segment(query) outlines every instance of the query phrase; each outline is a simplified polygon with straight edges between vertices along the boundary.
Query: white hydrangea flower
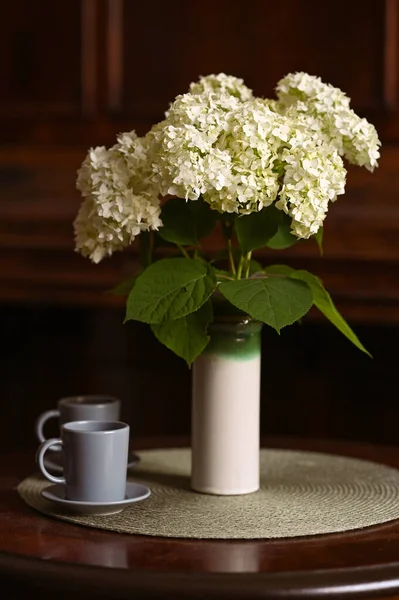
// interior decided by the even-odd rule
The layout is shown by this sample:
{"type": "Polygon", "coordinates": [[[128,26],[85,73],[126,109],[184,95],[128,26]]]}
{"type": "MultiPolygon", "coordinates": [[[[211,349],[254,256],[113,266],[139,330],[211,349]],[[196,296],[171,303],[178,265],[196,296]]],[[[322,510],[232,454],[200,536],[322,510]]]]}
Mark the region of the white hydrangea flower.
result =
{"type": "Polygon", "coordinates": [[[316,110],[321,113],[343,108],[349,108],[350,98],[338,88],[323,82],[320,77],[313,76],[303,72],[297,72],[289,74],[279,81],[276,87],[277,95],[281,103],[288,107],[292,103],[303,102],[306,106],[309,102],[314,104],[316,110]]]}
{"type": "Polygon", "coordinates": [[[216,172],[213,178],[217,185],[207,176],[207,189],[203,196],[213,209],[223,212],[246,214],[257,211],[273,203],[277,196],[279,188],[279,172],[275,164],[279,162],[281,150],[287,138],[289,128],[279,114],[272,111],[266,103],[256,99],[250,102],[242,103],[230,113],[228,121],[228,129],[221,134],[215,144],[215,148],[228,157],[228,170],[222,181],[216,179],[216,172]]]}
{"type": "Polygon", "coordinates": [[[151,159],[154,176],[162,195],[173,195],[190,200],[195,200],[207,191],[207,178],[219,170],[225,171],[225,161],[229,160],[228,155],[224,156],[219,152],[213,152],[213,148],[222,132],[228,128],[228,121],[231,110],[242,103],[233,96],[221,96],[213,94],[201,95],[186,94],[177,97],[166,114],[166,120],[154,126],[147,136],[148,143],[152,149],[151,159]]]}
{"type": "Polygon", "coordinates": [[[158,229],[162,224],[160,218],[160,202],[158,198],[158,189],[153,180],[153,174],[147,158],[147,149],[143,140],[137,137],[135,132],[119,135],[118,143],[111,148],[99,147],[90,150],[78,172],[77,187],[85,199],[74,222],[75,247],[82,255],[87,256],[97,263],[117,250],[121,250],[130,244],[140,232],[158,229]]]}
{"type": "Polygon", "coordinates": [[[380,140],[374,127],[350,108],[350,99],[340,90],[307,73],[290,73],[276,85],[278,100],[256,98],[240,79],[220,73],[203,77],[191,84],[189,93],[177,96],[165,114],[165,119],[154,126],[144,138],[138,138],[134,132],[120,134],[116,145],[109,149],[101,147],[90,150],[78,173],[77,186],[85,199],[74,222],[76,249],[96,262],[115,251],[127,247],[141,231],[157,230],[161,225],[159,195],[170,195],[193,201],[202,196],[211,208],[221,213],[249,214],[273,203],[292,218],[291,229],[295,236],[306,239],[317,232],[327,213],[329,204],[345,191],[346,171],[342,158],[372,170],[378,165],[380,140]]]}
{"type": "MultiPolygon", "coordinates": [[[[315,234],[323,223],[327,213],[329,201],[336,201],[337,196],[345,192],[346,172],[342,159],[334,147],[326,144],[318,145],[312,141],[303,144],[297,142],[295,135],[290,142],[289,147],[285,148],[281,158],[285,165],[283,183],[276,206],[292,217],[291,230],[296,237],[306,239],[315,234]]],[[[302,138],[301,131],[299,137],[302,138]]]]}
{"type": "Polygon", "coordinates": [[[205,94],[198,95],[188,94],[178,97],[167,112],[165,121],[153,128],[149,135],[153,142],[152,164],[162,195],[170,194],[190,200],[197,200],[201,194],[212,208],[220,212],[248,213],[269,205],[276,199],[279,186],[277,173],[274,168],[280,147],[287,136],[288,129],[282,116],[269,108],[268,103],[257,99],[243,103],[232,96],[205,94]]]}
{"type": "Polygon", "coordinates": [[[352,109],[347,111],[339,111],[335,114],[330,115],[328,119],[330,125],[331,137],[337,148],[340,154],[344,156],[350,163],[360,166],[364,166],[371,172],[377,167],[380,156],[379,148],[381,144],[375,127],[364,118],[360,118],[352,109]]]}
{"type": "Polygon", "coordinates": [[[201,76],[198,82],[192,83],[191,82],[189,90],[191,94],[202,94],[217,93],[234,96],[235,97],[242,101],[252,100],[253,96],[253,92],[244,84],[243,79],[227,75],[223,73],[207,75],[205,76],[201,76]]]}
{"type": "Polygon", "coordinates": [[[307,114],[319,123],[319,129],[340,154],[346,158],[350,163],[365,167],[372,172],[378,165],[380,140],[374,126],[365,119],[358,116],[350,107],[350,98],[339,89],[329,84],[324,83],[320,78],[301,72],[289,74],[279,81],[276,89],[282,115],[290,107],[294,105],[297,112],[307,114]]]}

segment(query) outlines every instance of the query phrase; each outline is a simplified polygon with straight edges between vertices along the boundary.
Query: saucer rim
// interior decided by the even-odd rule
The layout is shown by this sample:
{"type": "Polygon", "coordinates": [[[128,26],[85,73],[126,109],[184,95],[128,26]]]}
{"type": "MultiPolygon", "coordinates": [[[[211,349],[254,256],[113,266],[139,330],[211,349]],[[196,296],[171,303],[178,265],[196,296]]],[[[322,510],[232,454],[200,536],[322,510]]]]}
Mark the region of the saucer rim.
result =
{"type": "Polygon", "coordinates": [[[62,498],[50,491],[56,488],[60,489],[64,488],[64,484],[59,483],[47,486],[40,491],[40,495],[47,500],[58,504],[62,504],[66,506],[70,506],[86,508],[99,508],[103,507],[108,508],[127,505],[136,502],[147,499],[151,494],[151,489],[147,486],[141,483],[131,482],[128,481],[126,485],[126,493],[129,497],[123,499],[123,500],[108,502],[93,502],[70,500],[66,498],[62,498]],[[129,486],[138,486],[143,488],[143,494],[137,497],[129,496],[128,490],[129,486]]]}

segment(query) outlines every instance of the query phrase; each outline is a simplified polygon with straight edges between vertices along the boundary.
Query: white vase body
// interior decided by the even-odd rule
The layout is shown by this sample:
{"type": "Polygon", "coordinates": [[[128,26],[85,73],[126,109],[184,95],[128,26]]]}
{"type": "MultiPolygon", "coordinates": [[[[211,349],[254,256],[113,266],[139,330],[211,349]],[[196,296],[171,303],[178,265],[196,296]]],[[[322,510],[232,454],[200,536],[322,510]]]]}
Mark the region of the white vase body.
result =
{"type": "Polygon", "coordinates": [[[211,325],[210,332],[211,339],[203,354],[198,357],[193,365],[192,384],[192,458],[191,487],[198,492],[219,495],[235,495],[252,493],[259,489],[260,404],[261,364],[261,332],[262,324],[242,318],[240,322],[218,321],[211,325]]]}

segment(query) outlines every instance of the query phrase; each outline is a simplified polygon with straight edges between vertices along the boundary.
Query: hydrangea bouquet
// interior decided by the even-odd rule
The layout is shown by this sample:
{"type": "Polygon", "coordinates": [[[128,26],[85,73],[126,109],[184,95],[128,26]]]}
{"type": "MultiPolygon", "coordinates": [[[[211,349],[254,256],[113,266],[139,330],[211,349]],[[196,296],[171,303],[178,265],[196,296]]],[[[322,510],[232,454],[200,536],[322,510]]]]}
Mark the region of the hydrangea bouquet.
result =
{"type": "Polygon", "coordinates": [[[141,265],[140,271],[114,291],[126,295],[126,320],[136,320],[149,324],[157,339],[190,364],[202,353],[209,341],[208,330],[218,298],[223,298],[225,305],[277,330],[300,320],[314,304],[359,350],[369,353],[338,311],[319,278],[306,270],[295,270],[285,265],[262,265],[253,258],[252,253],[265,247],[280,250],[302,241],[312,239],[322,248],[323,225],[330,203],[345,191],[346,175],[344,160],[372,171],[378,164],[380,142],[374,126],[350,109],[350,99],[340,90],[305,72],[290,73],[277,83],[275,100],[256,97],[241,79],[223,74],[205,76],[191,84],[188,93],[177,96],[165,114],[165,118],[141,138],[134,131],[119,134],[115,146],[91,148],[78,172],[77,185],[84,199],[74,222],[76,250],[96,263],[116,251],[126,248],[138,237],[141,265]],[[204,252],[202,242],[217,227],[225,248],[211,256],[204,252]]]}

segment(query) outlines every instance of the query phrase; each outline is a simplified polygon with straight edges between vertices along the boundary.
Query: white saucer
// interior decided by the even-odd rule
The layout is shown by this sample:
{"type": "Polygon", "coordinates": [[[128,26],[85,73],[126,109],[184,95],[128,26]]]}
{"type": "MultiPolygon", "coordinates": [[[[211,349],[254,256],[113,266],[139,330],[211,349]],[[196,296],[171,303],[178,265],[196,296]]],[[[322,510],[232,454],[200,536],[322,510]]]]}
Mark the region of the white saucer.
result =
{"type": "Polygon", "coordinates": [[[108,515],[117,513],[121,511],[127,506],[135,502],[143,500],[149,497],[151,493],[150,489],[144,485],[131,482],[127,482],[126,489],[126,496],[124,500],[106,503],[98,502],[93,503],[76,501],[69,500],[65,498],[65,486],[61,484],[50,485],[41,491],[42,497],[72,512],[82,515],[108,515]]]}
{"type": "MultiPolygon", "coordinates": [[[[47,469],[52,473],[62,473],[62,452],[50,451],[45,454],[44,460],[44,464],[47,469]]],[[[129,451],[127,468],[133,467],[138,463],[140,459],[138,455],[131,451],[129,451]]]]}

